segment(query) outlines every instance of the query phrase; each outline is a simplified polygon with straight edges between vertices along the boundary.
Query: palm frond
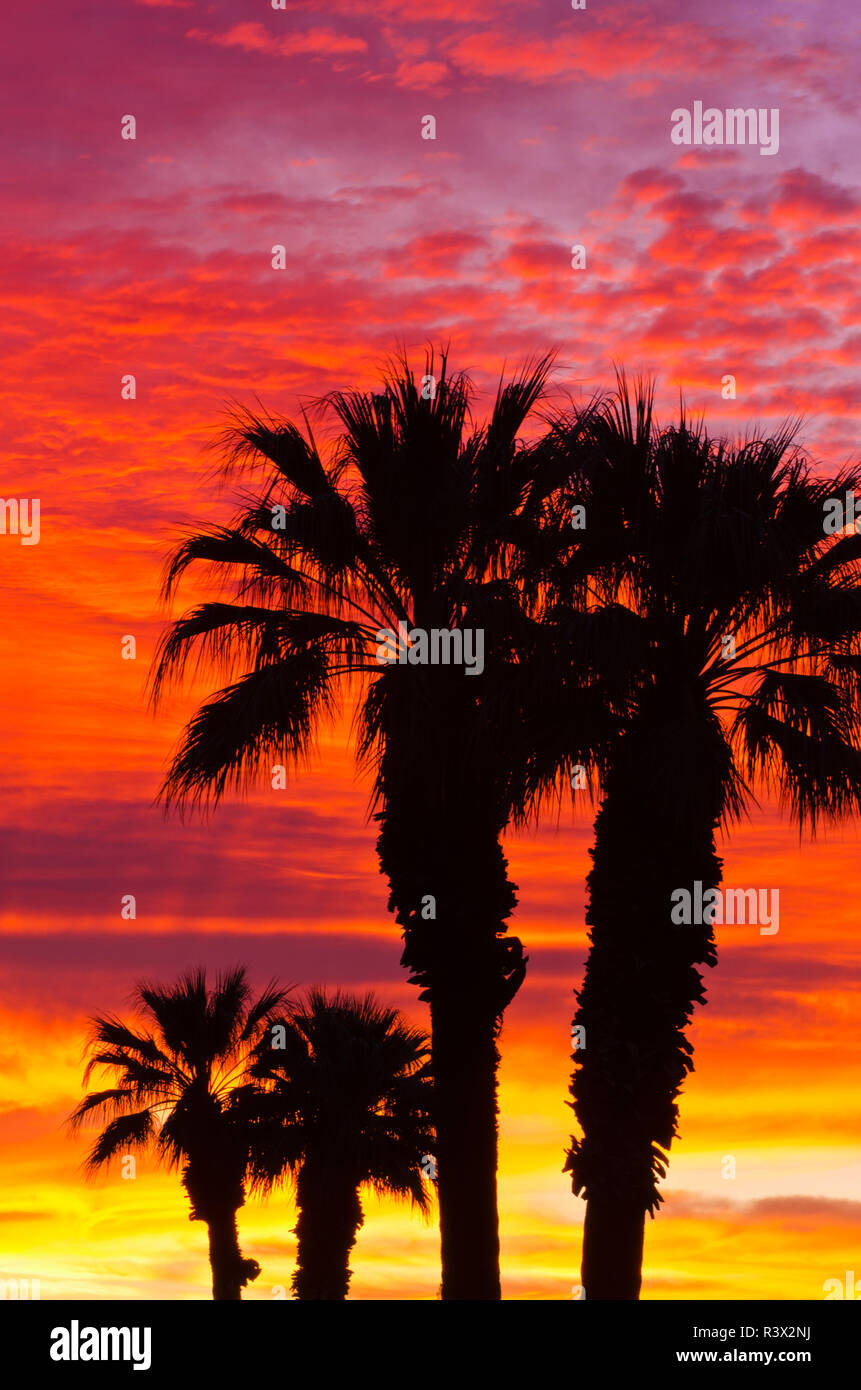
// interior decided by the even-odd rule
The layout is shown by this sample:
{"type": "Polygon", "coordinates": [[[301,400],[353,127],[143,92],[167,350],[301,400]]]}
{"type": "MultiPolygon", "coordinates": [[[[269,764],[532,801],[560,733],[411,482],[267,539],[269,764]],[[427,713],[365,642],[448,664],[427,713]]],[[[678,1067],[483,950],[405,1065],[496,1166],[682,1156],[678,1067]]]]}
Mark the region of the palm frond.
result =
{"type": "Polygon", "coordinates": [[[151,1114],[148,1109],[136,1113],[121,1115],[109,1123],[94,1144],[87,1157],[84,1164],[85,1171],[91,1176],[101,1168],[110,1164],[113,1159],[128,1150],[145,1150],[152,1139],[154,1128],[151,1114]]]}
{"type": "Polygon", "coordinates": [[[306,439],[293,423],[237,405],[230,414],[230,422],[214,445],[221,452],[223,469],[227,474],[236,469],[264,467],[268,463],[296,491],[309,498],[323,494],[331,488],[331,481],[318,453],[312,436],[306,439]]]}
{"type": "Polygon", "coordinates": [[[328,656],[318,645],[309,646],[274,664],[255,670],[229,686],[201,707],[190,723],[161,790],[166,805],[218,804],[227,789],[248,786],[260,766],[272,760],[294,767],[309,755],[317,725],[334,714],[328,656]]]}

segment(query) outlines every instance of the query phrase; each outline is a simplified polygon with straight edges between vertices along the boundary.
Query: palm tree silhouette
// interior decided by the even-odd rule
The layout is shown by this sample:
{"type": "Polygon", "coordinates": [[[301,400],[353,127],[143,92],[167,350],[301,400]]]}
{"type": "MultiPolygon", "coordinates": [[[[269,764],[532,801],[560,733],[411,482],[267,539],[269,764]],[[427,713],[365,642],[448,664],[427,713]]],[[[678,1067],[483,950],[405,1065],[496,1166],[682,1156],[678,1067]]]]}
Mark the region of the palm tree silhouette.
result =
{"type": "Polygon", "coordinates": [[[112,1016],[97,1016],[92,1022],[84,1084],[98,1067],[118,1075],[112,1088],[88,1094],[69,1119],[73,1129],[110,1119],[88,1154],[84,1170],[92,1175],[125,1151],[154,1148],[159,1160],[182,1170],[182,1183],[190,1200],[191,1219],[207,1222],[214,1300],[240,1300],[242,1287],[259,1275],[260,1265],[243,1257],[239,1248],[236,1213],[244,1203],[251,1131],[246,1068],[273,1012],[282,1008],[288,993],[273,983],[254,1001],[242,967],[219,975],[209,990],[204,969],[186,973],[170,989],[147,983],[136,986],[135,995],[141,1013],[154,1027],[138,1031],[112,1016]]]}
{"type": "Polygon", "coordinates": [[[402,961],[430,1004],[443,1298],[491,1299],[500,1297],[496,1185],[498,1036],[504,1011],[522,982],[526,964],[520,942],[505,933],[516,898],[499,841],[512,800],[510,747],[523,735],[519,667],[512,657],[521,606],[509,576],[511,557],[559,459],[535,473],[539,455],[518,441],[518,431],[544,389],[550,358],[528,366],[499,390],[487,425],[472,427],[470,382],[429,353],[420,384],[404,359],[391,366],[380,393],[337,393],[328,400],[342,434],[330,464],[323,463],[312,433],[272,418],[239,411],[223,441],[224,470],[262,469],[262,484],[229,527],[210,527],[186,539],[170,562],[164,589],[168,599],[190,563],[203,560],[232,589],[233,600],[206,602],[175,623],[162,640],[155,667],[153,697],[182,675],[191,654],[242,674],[201,706],[187,728],[162,790],[167,804],[214,803],[272,761],[296,765],[309,753],[315,730],[345,696],[356,709],[358,758],[373,768],[379,855],[405,945],[402,961]],[[403,661],[380,665],[381,637],[407,630],[470,628],[485,632],[488,644],[483,675],[470,678],[458,665],[414,665],[402,637],[403,661]]]}
{"type": "Polygon", "coordinates": [[[348,994],[311,990],[304,1001],[291,1007],[258,1044],[253,1074],[269,1084],[260,1100],[252,1166],[255,1185],[266,1190],[289,1174],[295,1182],[297,1206],[297,1267],[291,1283],[298,1299],[340,1300],[346,1297],[350,1281],[349,1256],[363,1219],[359,1188],[368,1183],[378,1194],[408,1199],[424,1214],[430,1207],[422,1176],[433,1174],[433,1133],[430,1120],[431,1088],[426,1035],[407,1026],[397,1012],[378,1003],[371,993],[359,999],[348,994]]]}
{"type": "MultiPolygon", "coordinates": [[[[598,694],[607,712],[605,728],[589,733],[603,783],[588,885],[589,957],[574,1022],[586,1031],[570,1090],[583,1137],[573,1139],[567,1163],[574,1192],[586,1196],[582,1281],[588,1299],[636,1299],[640,1291],[645,1213],[655,1214],[678,1118],[677,1098],[693,1062],[685,1029],[705,995],[699,967],[717,962],[712,926],[671,924],[671,894],[700,882],[704,893],[722,882],[722,862],[716,853],[715,832],[746,812],[754,785],[773,789],[804,830],[858,811],[861,800],[861,646],[860,535],[826,537],[822,523],[827,499],[861,487],[857,470],[819,479],[793,445],[793,428],[731,448],[685,420],[661,430],[652,421],[652,387],[640,382],[632,398],[622,373],[616,397],[565,425],[557,421],[554,445],[570,458],[572,491],[586,507],[587,527],[576,545],[557,550],[547,574],[558,607],[579,602],[577,680],[589,685],[590,712],[598,694]]],[[[555,756],[566,765],[571,740],[558,722],[566,754],[555,756]]],[[[572,661],[557,635],[557,662],[572,661]]],[[[576,713],[576,680],[566,683],[576,713]]],[[[554,635],[559,612],[545,626],[554,635]]]]}

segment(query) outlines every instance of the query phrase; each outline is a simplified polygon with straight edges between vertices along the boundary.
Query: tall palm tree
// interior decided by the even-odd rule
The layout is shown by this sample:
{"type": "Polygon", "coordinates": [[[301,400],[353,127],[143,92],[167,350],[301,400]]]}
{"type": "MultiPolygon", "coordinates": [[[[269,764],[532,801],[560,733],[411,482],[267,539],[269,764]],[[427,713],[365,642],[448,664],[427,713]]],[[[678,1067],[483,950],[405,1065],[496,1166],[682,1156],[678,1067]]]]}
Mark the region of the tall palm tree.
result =
{"type": "Polygon", "coordinates": [[[258,1047],[253,1073],[269,1085],[260,1101],[260,1121],[254,1147],[253,1170],[255,1184],[267,1190],[289,1173],[295,1183],[297,1206],[297,1266],[292,1283],[297,1299],[344,1300],[350,1283],[349,1255],[364,1220],[359,1191],[367,1183],[380,1195],[409,1199],[423,1214],[430,1208],[423,1177],[433,1175],[433,1133],[430,1120],[431,1090],[426,1035],[407,1026],[395,1010],[380,1005],[370,993],[361,998],[312,989],[305,1000],[292,1006],[258,1047]]]}
{"type": "Polygon", "coordinates": [[[282,1008],[288,993],[273,983],[254,1001],[243,968],[235,968],[219,975],[210,990],[203,969],[187,973],[171,988],[146,983],[136,986],[135,999],[150,1028],[134,1029],[112,1015],[93,1018],[84,1084],[98,1067],[114,1073],[117,1081],[108,1089],[89,1093],[69,1118],[73,1129],[108,1120],[84,1163],[90,1176],[127,1151],[154,1149],[159,1160],[182,1171],[182,1184],[190,1200],[191,1220],[203,1220],[208,1227],[213,1299],[240,1300],[242,1287],[257,1277],[261,1268],[255,1260],[243,1258],[238,1242],[237,1213],[245,1201],[245,1181],[249,1163],[249,1133],[247,1065],[274,1012],[282,1008]]]}
{"type": "Polygon", "coordinates": [[[507,934],[507,918],[517,901],[500,844],[510,802],[507,736],[516,737],[519,674],[512,647],[521,609],[508,570],[532,491],[545,486],[533,472],[534,451],[517,438],[543,388],[551,360],[529,365],[499,390],[487,424],[472,424],[470,381],[430,353],[419,384],[405,359],[392,366],[379,393],[336,393],[328,403],[341,435],[325,462],[310,431],[267,416],[239,412],[223,440],[224,470],[256,469],[260,484],[228,527],[211,526],[186,539],[169,564],[164,592],[169,598],[188,566],[200,560],[229,588],[230,600],[205,602],[175,623],[162,641],[155,668],[154,699],[168,680],[181,678],[192,652],[237,676],[201,707],[187,728],[162,790],[168,803],[215,802],[274,761],[296,765],[308,754],[319,722],[334,713],[339,697],[356,710],[358,758],[373,768],[379,857],[390,886],[390,905],[404,933],[403,963],[430,1006],[440,1213],[443,1298],[491,1299],[500,1297],[496,1185],[498,1036],[504,1011],[523,980],[526,964],[520,941],[507,934]],[[487,639],[481,675],[454,664],[420,664],[417,631],[479,629],[487,639]]]}
{"type": "Polygon", "coordinates": [[[571,747],[582,734],[577,701],[587,683],[592,709],[597,691],[607,710],[605,727],[592,742],[602,793],[588,884],[589,956],[574,1023],[586,1031],[570,1089],[583,1137],[573,1139],[567,1165],[575,1192],[586,1197],[582,1279],[587,1299],[636,1299],[640,1291],[645,1213],[655,1214],[678,1117],[677,1097],[694,1062],[685,1029],[705,996],[700,968],[717,962],[712,924],[675,925],[671,919],[674,892],[716,889],[723,879],[715,833],[745,812],[757,787],[774,791],[804,830],[858,811],[861,801],[861,593],[858,588],[861,535],[825,535],[827,500],[861,487],[858,470],[821,479],[793,446],[792,428],[730,448],[684,418],[665,430],[653,424],[651,387],[640,383],[633,399],[622,375],[618,394],[588,417],[556,421],[553,446],[569,459],[571,492],[586,508],[587,525],[576,544],[555,550],[543,576],[553,597],[543,629],[566,676],[553,693],[557,766],[570,767],[571,747]],[[568,729],[560,706],[569,695],[568,729]]]}

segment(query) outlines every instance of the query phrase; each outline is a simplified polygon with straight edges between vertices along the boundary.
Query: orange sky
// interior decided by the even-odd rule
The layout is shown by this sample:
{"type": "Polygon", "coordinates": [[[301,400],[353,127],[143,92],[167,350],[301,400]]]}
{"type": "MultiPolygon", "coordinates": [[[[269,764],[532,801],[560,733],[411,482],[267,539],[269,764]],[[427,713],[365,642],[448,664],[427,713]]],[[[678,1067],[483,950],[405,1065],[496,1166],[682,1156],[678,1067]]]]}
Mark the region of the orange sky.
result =
{"type": "MultiPolygon", "coordinates": [[[[230,800],[209,823],[166,821],[152,803],[169,751],[205,682],[150,715],[142,688],[164,616],[157,602],[160,564],[183,522],[223,516],[200,453],[229,397],[292,413],[307,396],[369,384],[383,352],[450,338],[453,359],[490,390],[504,362],[559,345],[559,393],[609,385],[614,359],[656,370],[665,415],[683,391],[716,430],[804,414],[803,437],[819,458],[843,464],[857,441],[857,170],[848,4],[726,5],[668,4],[645,22],[641,6],[561,15],[558,6],[462,0],[420,14],[404,0],[304,2],[286,16],[243,4],[144,0],[118,8],[91,0],[45,26],[38,6],[22,14],[0,101],[16,138],[5,167],[8,230],[0,273],[5,329],[2,496],[41,498],[40,544],[0,534],[3,784],[0,799],[0,1277],[38,1277],[43,1297],[194,1298],[209,1291],[205,1229],[189,1222],[179,1182],[140,1160],[134,1182],[115,1175],[86,1187],[77,1169],[85,1144],[60,1128],[80,1094],[84,1017],[123,1007],[138,976],[247,961],[253,977],[373,989],[427,1023],[406,981],[366,818],[368,787],[354,776],[344,725],[325,733],[315,765],[286,789],[230,800]],[[781,106],[781,151],[680,149],[668,142],[669,111],[702,96],[718,105],[781,106]],[[587,244],[588,271],[571,272],[571,243],[587,244]],[[423,112],[438,114],[438,140],[421,142],[423,112]],[[119,139],[123,113],[138,114],[138,140],[119,139]],[[124,893],[137,895],[137,921],[119,920],[124,893]],[[289,249],[281,277],[269,266],[274,242],[289,249]],[[120,377],[136,375],[137,399],[121,401],[120,377]],[[120,660],[123,635],[137,637],[137,660],[120,660]],[[737,399],[721,398],[724,373],[737,376],[737,399]]],[[[662,1215],[647,1228],[644,1298],[821,1298],[823,1281],[861,1268],[861,1043],[857,1034],[859,833],[851,826],[809,846],[766,805],[723,846],[726,886],[779,888],[780,934],[718,927],[721,958],[693,1030],[696,1070],[685,1089],[662,1215]]],[[[563,1175],[572,992],[582,973],[589,813],[564,814],[507,845],[520,902],[512,924],[531,956],[526,983],[507,1014],[502,1044],[500,1194],[505,1298],[568,1298],[578,1279],[581,1206],[563,1175]]],[[[439,1277],[436,1228],[370,1197],[353,1262],[353,1297],[435,1297],[439,1277]]],[[[242,1244],[264,1267],[248,1297],[271,1299],[293,1274],[293,1208],[285,1197],[242,1212],[242,1244]]]]}

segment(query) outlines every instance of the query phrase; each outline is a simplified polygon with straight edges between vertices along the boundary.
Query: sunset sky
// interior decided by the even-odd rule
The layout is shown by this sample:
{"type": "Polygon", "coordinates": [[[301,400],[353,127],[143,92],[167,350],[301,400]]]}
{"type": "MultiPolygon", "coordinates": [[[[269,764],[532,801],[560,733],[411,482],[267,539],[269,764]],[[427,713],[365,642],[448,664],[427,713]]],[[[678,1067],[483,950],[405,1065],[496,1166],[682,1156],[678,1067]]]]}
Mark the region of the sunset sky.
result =
{"type": "MultiPolygon", "coordinates": [[[[151,714],[142,688],[166,616],[158,597],[162,561],[184,524],[225,518],[203,451],[231,399],[289,414],[329,389],[369,387],[386,352],[444,342],[490,400],[502,366],[558,346],[557,400],[612,385],[613,362],[656,372],[662,420],[684,399],[716,431],[735,435],[794,415],[813,458],[833,467],[858,459],[858,217],[861,204],[857,115],[859,16],[853,3],[616,3],[512,0],[302,0],[275,11],[268,0],[75,0],[19,7],[1,57],[3,384],[0,496],[41,499],[40,544],[0,534],[3,787],[0,805],[0,1277],[38,1277],[43,1298],[195,1298],[209,1295],[205,1227],[190,1223],[179,1181],[140,1159],[134,1182],[114,1174],[85,1185],[78,1168],[87,1140],[69,1138],[61,1123],[80,1098],[85,1017],[124,1009],[135,979],[246,961],[254,978],[371,989],[427,1025],[404,971],[367,818],[368,782],[354,773],[347,720],[324,732],[314,764],[284,789],[231,798],[208,822],[165,820],[153,799],[184,720],[213,683],[205,678],[151,714]],[[779,109],[780,148],[673,145],[670,112],[694,105],[779,109]],[[122,895],[136,895],[137,920],[120,920],[122,895]],[[136,636],[137,660],[121,660],[123,636],[136,636]],[[586,247],[586,268],[571,269],[573,245],[586,247]],[[120,398],[125,375],[135,375],[136,400],[120,398]],[[135,116],[136,140],[120,138],[124,116],[135,116]],[[273,246],[286,247],[286,269],[272,269],[273,246]],[[421,138],[426,115],[436,118],[436,140],[421,138]],[[736,399],[721,396],[725,375],[736,377],[736,399]]],[[[691,1035],[696,1050],[660,1217],[647,1224],[643,1298],[823,1298],[823,1281],[861,1270],[860,831],[851,825],[808,845],[766,800],[722,847],[726,885],[780,890],[780,933],[718,927],[721,958],[691,1035]]],[[[561,1171],[573,1117],[566,1105],[573,995],[585,958],[584,887],[591,828],[588,804],[506,842],[520,903],[511,923],[531,957],[525,984],[507,1014],[502,1042],[500,1187],[503,1297],[567,1299],[578,1280],[583,1207],[561,1171]]],[[[437,1228],[368,1195],[353,1264],[352,1298],[435,1298],[439,1281],[437,1228]]],[[[295,1208],[283,1196],[242,1210],[241,1244],[264,1268],[245,1296],[268,1300],[293,1274],[295,1208]]]]}

